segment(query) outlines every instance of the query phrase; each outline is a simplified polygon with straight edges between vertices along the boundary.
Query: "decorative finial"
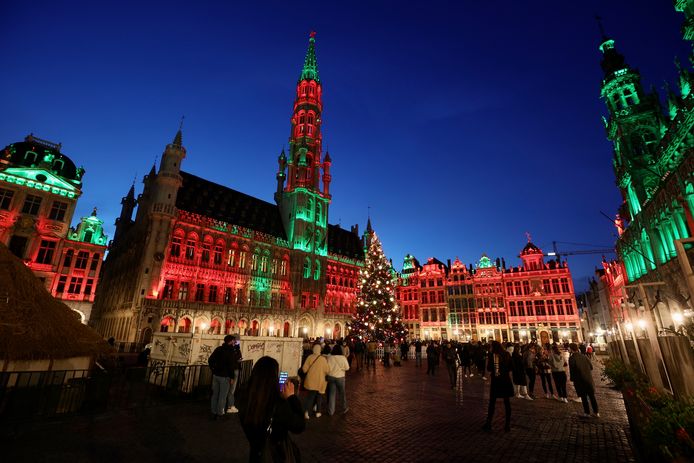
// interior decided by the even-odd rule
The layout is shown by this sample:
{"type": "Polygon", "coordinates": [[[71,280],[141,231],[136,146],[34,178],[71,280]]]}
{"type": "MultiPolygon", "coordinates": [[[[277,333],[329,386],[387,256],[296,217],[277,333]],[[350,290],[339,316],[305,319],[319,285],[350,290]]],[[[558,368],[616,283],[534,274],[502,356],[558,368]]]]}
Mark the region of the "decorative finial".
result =
{"type": "Polygon", "coordinates": [[[525,233],[527,238],[528,243],[532,242],[531,241],[531,234],[528,232],[525,233]]]}
{"type": "Polygon", "coordinates": [[[315,39],[316,33],[315,31],[311,31],[309,35],[309,36],[311,39],[315,39]]]}
{"type": "Polygon", "coordinates": [[[91,215],[91,216],[96,217],[97,215],[97,207],[94,207],[92,212],[91,215]]]}
{"type": "Polygon", "coordinates": [[[179,126],[179,131],[183,130],[182,129],[185,116],[183,115],[182,114],[179,126]]]}
{"type": "Polygon", "coordinates": [[[607,39],[607,35],[606,35],[602,21],[602,19],[600,16],[596,15],[595,18],[599,28],[602,37],[605,41],[607,39]]]}

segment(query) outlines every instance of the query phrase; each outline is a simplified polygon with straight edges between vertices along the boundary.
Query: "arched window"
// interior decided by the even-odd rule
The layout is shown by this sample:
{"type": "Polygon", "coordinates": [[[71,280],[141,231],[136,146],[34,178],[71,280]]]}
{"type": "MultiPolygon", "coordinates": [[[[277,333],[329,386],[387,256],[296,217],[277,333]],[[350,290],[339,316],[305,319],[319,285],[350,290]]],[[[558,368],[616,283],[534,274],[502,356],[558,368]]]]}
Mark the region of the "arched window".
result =
{"type": "Polygon", "coordinates": [[[318,280],[320,278],[321,274],[321,265],[319,260],[316,260],[315,263],[314,280],[318,280]]]}
{"type": "Polygon", "coordinates": [[[311,261],[309,257],[306,257],[305,259],[303,271],[303,277],[306,278],[310,278],[311,274],[311,261]]]}
{"type": "Polygon", "coordinates": [[[160,332],[173,332],[175,325],[175,321],[173,317],[169,316],[165,316],[161,321],[160,326],[160,332]]]}
{"type": "Polygon", "coordinates": [[[24,159],[25,161],[29,161],[33,164],[35,164],[37,161],[38,154],[32,151],[27,151],[26,153],[25,151],[24,159]]]}

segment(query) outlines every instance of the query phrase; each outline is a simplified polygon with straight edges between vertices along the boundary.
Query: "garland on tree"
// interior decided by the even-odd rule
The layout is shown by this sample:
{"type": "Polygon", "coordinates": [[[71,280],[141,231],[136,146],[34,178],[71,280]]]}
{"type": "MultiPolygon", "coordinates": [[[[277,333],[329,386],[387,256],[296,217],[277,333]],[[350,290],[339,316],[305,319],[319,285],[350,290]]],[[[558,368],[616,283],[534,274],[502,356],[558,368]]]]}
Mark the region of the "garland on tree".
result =
{"type": "Polygon", "coordinates": [[[360,270],[356,312],[349,324],[349,328],[352,335],[359,336],[365,340],[383,341],[404,340],[408,332],[401,320],[399,307],[396,301],[394,282],[390,272],[390,264],[383,251],[381,243],[375,232],[371,232],[369,249],[366,256],[364,269],[360,270]]]}

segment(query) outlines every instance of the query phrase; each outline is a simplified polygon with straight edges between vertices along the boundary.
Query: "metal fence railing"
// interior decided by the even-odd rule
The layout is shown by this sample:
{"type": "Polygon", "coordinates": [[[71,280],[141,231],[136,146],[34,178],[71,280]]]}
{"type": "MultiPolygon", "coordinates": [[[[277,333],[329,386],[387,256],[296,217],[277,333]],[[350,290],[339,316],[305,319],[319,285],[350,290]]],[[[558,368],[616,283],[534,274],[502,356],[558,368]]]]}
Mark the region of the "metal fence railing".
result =
{"type": "MultiPolygon", "coordinates": [[[[144,407],[180,401],[201,399],[210,396],[212,373],[207,365],[159,365],[148,367],[137,367],[109,372],[100,369],[29,372],[29,371],[0,373],[0,420],[9,421],[24,420],[36,417],[49,417],[80,413],[97,413],[102,411],[144,407]]],[[[242,361],[239,384],[243,384],[250,375],[252,360],[242,361]]]]}

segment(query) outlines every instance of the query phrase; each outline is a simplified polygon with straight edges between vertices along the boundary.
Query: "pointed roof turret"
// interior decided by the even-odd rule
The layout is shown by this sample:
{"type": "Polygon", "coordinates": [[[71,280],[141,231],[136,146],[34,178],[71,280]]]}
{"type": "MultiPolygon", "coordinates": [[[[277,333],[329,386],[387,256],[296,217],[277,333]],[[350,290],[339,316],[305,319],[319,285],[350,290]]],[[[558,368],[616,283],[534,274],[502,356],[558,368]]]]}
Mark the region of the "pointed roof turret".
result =
{"type": "Polygon", "coordinates": [[[179,128],[176,134],[172,143],[175,147],[181,148],[182,146],[182,125],[183,127],[184,116],[182,116],[180,121],[179,128]]]}
{"type": "Polygon", "coordinates": [[[332,161],[330,156],[328,151],[327,153],[326,151],[326,154],[324,158],[324,162],[329,163],[333,162],[332,161]]]}
{"type": "Polygon", "coordinates": [[[607,76],[615,72],[629,67],[625,60],[624,56],[617,52],[614,46],[614,40],[608,37],[604,30],[601,18],[597,15],[596,20],[597,20],[601,35],[601,42],[599,49],[604,55],[603,59],[600,64],[606,77],[607,76]]]}
{"type": "Polygon", "coordinates": [[[369,233],[372,233],[373,231],[370,219],[370,216],[367,221],[366,231],[369,233]]]}
{"type": "Polygon", "coordinates": [[[127,199],[130,200],[134,200],[135,194],[135,183],[133,182],[126,196],[127,199]]]}
{"type": "Polygon", "coordinates": [[[309,36],[309,44],[305,59],[304,65],[300,76],[299,81],[306,80],[315,80],[316,82],[320,82],[320,79],[318,73],[317,63],[315,51],[315,38],[316,32],[312,31],[309,36]]]}

